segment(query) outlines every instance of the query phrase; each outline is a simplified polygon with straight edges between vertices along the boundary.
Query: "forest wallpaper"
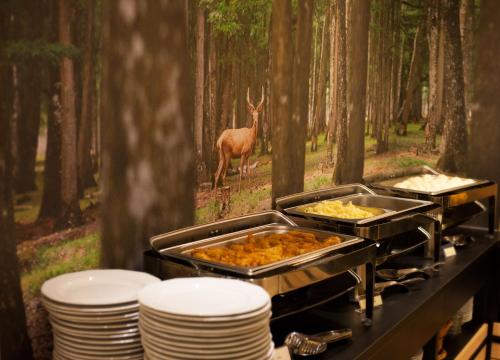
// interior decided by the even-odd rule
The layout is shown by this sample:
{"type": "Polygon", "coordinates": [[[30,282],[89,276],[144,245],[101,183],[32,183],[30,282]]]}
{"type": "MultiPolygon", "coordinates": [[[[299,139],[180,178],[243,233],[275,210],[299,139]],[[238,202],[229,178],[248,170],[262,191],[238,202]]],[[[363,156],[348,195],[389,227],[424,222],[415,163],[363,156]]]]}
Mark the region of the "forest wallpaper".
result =
{"type": "Polygon", "coordinates": [[[0,310],[11,332],[2,335],[3,343],[23,351],[25,358],[50,359],[51,343],[48,319],[40,301],[40,285],[49,278],[66,272],[99,267],[141,269],[143,251],[149,247],[149,237],[182,227],[273,208],[276,197],[346,183],[361,182],[364,177],[422,165],[481,178],[499,179],[500,160],[497,149],[500,136],[498,97],[500,25],[496,15],[500,10],[500,2],[491,0],[277,0],[1,0],[0,7],[0,258],[1,286],[15,290],[0,294],[0,310]]]}

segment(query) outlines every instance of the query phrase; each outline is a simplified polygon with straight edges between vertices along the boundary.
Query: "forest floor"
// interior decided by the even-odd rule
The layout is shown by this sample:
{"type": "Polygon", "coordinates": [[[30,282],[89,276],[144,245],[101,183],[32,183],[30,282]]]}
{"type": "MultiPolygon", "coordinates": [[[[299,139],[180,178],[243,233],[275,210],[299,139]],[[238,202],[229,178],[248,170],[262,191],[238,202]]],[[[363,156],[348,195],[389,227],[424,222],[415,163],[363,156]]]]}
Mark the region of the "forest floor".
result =
{"type": "MultiPolygon", "coordinates": [[[[18,240],[18,253],[21,269],[21,279],[27,313],[28,325],[34,347],[36,359],[50,358],[50,334],[47,316],[40,302],[40,288],[45,280],[63,273],[99,267],[100,239],[98,212],[98,192],[96,188],[87,190],[85,198],[81,202],[86,222],[82,227],[55,232],[53,224],[49,222],[36,222],[41,196],[43,159],[37,168],[38,176],[38,191],[16,197],[15,215],[18,240]]],[[[375,150],[376,141],[369,136],[365,138],[365,175],[371,175],[382,171],[387,172],[402,168],[424,164],[434,166],[438,155],[418,153],[424,142],[424,135],[420,124],[409,124],[407,137],[402,137],[391,134],[389,142],[390,151],[384,154],[376,155],[375,150]]],[[[250,164],[258,163],[249,176],[244,176],[241,192],[237,192],[238,176],[228,176],[225,183],[232,189],[230,207],[222,216],[231,217],[271,208],[271,155],[259,156],[255,155],[250,158],[250,164]]],[[[326,165],[326,145],[322,134],[318,140],[318,150],[312,153],[308,142],[306,150],[305,185],[306,190],[317,189],[331,185],[333,167],[326,165]]],[[[212,190],[197,193],[196,222],[201,223],[217,220],[220,215],[218,203],[212,190]]],[[[237,168],[240,159],[233,159],[233,169],[237,168]]]]}

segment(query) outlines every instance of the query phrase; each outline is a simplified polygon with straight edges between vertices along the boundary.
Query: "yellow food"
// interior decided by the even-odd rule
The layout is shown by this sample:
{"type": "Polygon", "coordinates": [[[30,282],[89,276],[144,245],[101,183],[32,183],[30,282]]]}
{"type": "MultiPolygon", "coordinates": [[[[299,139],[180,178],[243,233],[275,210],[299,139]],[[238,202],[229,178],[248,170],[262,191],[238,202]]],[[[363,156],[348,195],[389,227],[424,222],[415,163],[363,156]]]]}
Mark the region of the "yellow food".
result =
{"type": "Polygon", "coordinates": [[[350,201],[346,204],[344,204],[339,200],[325,200],[310,206],[305,206],[300,209],[307,213],[308,213],[345,219],[362,219],[375,216],[380,214],[383,212],[381,209],[371,208],[362,207],[354,205],[350,201]]]}
{"type": "Polygon", "coordinates": [[[314,234],[306,232],[296,231],[291,231],[283,234],[274,234],[267,236],[258,236],[248,235],[246,241],[231,244],[227,246],[220,246],[196,249],[191,252],[191,256],[201,259],[225,264],[243,267],[252,267],[265,265],[316,250],[340,243],[342,238],[335,236],[331,236],[323,240],[318,240],[314,234]]]}

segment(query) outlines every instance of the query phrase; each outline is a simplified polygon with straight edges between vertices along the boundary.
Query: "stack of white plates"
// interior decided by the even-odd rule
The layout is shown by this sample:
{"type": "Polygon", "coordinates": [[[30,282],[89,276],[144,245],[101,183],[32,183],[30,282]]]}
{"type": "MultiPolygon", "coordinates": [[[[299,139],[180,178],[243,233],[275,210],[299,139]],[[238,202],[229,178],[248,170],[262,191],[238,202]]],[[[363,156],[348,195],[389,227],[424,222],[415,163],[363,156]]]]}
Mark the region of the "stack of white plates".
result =
{"type": "Polygon", "coordinates": [[[129,360],[142,359],[143,354],[138,327],[138,314],[139,306],[137,300],[137,295],[140,290],[147,285],[161,282],[158,278],[145,273],[121,270],[91,270],[65,274],[46,281],[41,288],[43,303],[49,314],[54,337],[54,346],[53,359],[92,360],[104,359],[129,360]]]}
{"type": "Polygon", "coordinates": [[[261,287],[241,281],[228,279],[198,277],[200,278],[178,278],[151,285],[139,292],[140,313],[139,326],[146,359],[213,360],[233,359],[244,360],[269,360],[273,358],[274,350],[269,324],[271,313],[271,304],[269,295],[261,287]]]}

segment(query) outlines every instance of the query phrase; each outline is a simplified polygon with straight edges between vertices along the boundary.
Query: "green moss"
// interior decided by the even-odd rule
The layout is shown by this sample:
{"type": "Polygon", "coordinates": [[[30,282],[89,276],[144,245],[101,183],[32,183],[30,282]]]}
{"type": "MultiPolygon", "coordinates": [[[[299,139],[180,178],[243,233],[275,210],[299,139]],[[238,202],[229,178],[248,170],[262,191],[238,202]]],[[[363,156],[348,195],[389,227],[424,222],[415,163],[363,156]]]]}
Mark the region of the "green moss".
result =
{"type": "Polygon", "coordinates": [[[50,245],[39,247],[34,255],[32,266],[30,271],[26,272],[21,275],[21,280],[23,291],[35,295],[39,293],[41,285],[47,280],[53,277],[64,273],[90,269],[98,267],[100,254],[100,238],[99,234],[92,234],[81,238],[62,242],[51,246],[50,245]]]}

